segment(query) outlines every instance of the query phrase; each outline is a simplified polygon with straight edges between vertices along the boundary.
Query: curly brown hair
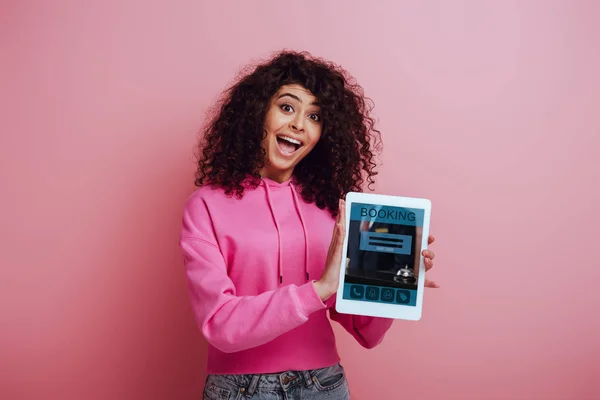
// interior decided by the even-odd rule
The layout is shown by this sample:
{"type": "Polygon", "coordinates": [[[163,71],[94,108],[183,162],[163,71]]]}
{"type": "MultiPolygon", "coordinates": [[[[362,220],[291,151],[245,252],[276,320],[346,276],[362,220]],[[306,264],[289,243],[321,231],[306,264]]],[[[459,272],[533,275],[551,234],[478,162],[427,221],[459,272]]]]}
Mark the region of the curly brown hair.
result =
{"type": "Polygon", "coordinates": [[[208,121],[199,144],[198,163],[195,183],[198,187],[207,184],[224,189],[227,195],[243,196],[245,187],[258,187],[261,178],[259,172],[266,160],[266,153],[260,144],[265,135],[263,124],[270,100],[282,85],[298,84],[309,90],[319,100],[322,120],[322,136],[312,151],[296,165],[293,176],[301,189],[301,195],[307,202],[315,202],[320,209],[328,208],[334,216],[338,210],[338,200],[351,191],[362,191],[366,179],[369,186],[374,183],[375,169],[374,154],[381,140],[379,131],[374,128],[375,122],[371,115],[372,107],[362,88],[343,68],[305,52],[282,51],[275,54],[268,61],[243,72],[234,84],[223,92],[221,98],[215,107],[210,110],[208,121]]]}

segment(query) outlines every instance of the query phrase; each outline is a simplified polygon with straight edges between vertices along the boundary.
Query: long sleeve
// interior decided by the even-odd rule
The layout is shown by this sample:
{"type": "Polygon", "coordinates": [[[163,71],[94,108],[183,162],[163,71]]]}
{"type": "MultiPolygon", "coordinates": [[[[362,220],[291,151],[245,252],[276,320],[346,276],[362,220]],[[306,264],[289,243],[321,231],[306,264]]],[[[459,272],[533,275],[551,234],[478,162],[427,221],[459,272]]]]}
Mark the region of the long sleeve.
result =
{"type": "Polygon", "coordinates": [[[235,287],[227,275],[224,261],[217,247],[202,240],[191,238],[185,238],[180,242],[185,255],[185,272],[193,310],[198,324],[207,341],[223,352],[235,352],[258,346],[268,342],[280,335],[306,322],[311,313],[326,307],[315,291],[312,281],[301,286],[289,285],[254,296],[236,296],[235,287]]]}
{"type": "Polygon", "coordinates": [[[355,338],[360,345],[368,349],[374,348],[382,342],[385,335],[392,325],[394,320],[386,318],[362,316],[357,315],[343,314],[338,313],[335,309],[335,300],[329,310],[331,319],[337,322],[349,333],[355,338]]]}
{"type": "Polygon", "coordinates": [[[287,285],[253,296],[236,296],[236,287],[228,275],[225,259],[218,246],[208,212],[201,200],[185,208],[180,244],[184,257],[185,274],[193,311],[197,322],[207,341],[220,351],[228,353],[240,351],[259,346],[266,343],[306,322],[312,313],[327,308],[316,293],[312,280],[302,285],[287,285]]]}

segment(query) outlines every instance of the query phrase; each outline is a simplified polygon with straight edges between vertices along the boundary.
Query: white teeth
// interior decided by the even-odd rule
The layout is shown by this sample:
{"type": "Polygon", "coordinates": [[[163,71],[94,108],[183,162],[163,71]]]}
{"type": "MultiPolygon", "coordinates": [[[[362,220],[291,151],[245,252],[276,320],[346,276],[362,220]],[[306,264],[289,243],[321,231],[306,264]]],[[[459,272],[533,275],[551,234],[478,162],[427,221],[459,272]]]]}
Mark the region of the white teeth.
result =
{"type": "Polygon", "coordinates": [[[279,139],[282,139],[294,144],[299,145],[301,145],[301,142],[295,139],[285,136],[278,136],[279,139]]]}

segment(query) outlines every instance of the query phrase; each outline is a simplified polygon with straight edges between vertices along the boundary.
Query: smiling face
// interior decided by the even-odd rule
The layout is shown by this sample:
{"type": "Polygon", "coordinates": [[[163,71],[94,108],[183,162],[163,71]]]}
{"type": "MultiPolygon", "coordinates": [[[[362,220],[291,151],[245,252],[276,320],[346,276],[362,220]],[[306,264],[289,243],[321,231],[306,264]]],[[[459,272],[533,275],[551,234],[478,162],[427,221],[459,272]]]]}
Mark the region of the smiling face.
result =
{"type": "Polygon", "coordinates": [[[286,181],[292,176],[295,166],[314,148],[321,136],[322,126],[319,107],[316,97],[301,85],[294,84],[282,86],[271,99],[264,121],[264,128],[266,135],[262,143],[267,155],[266,165],[259,172],[264,177],[279,182],[286,181]]]}

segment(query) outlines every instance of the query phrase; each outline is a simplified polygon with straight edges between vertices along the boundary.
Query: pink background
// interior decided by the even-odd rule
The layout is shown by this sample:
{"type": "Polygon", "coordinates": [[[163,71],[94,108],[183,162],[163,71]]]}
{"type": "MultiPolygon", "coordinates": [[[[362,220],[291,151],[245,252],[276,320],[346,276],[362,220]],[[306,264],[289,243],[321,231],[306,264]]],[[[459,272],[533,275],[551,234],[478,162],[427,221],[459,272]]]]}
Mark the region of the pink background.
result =
{"type": "Polygon", "coordinates": [[[598,262],[600,105],[600,6],[594,1],[446,1],[392,2],[302,1],[57,1],[3,1],[0,10],[1,119],[0,324],[0,399],[199,399],[203,384],[206,346],[194,323],[185,289],[177,240],[182,203],[193,188],[193,147],[206,109],[244,63],[284,47],[308,50],[348,67],[374,101],[385,144],[378,192],[432,198],[436,259],[433,276],[443,288],[426,292],[423,321],[396,323],[382,346],[367,352],[338,328],[339,342],[355,399],[594,399],[600,397],[600,307],[598,262]]]}

